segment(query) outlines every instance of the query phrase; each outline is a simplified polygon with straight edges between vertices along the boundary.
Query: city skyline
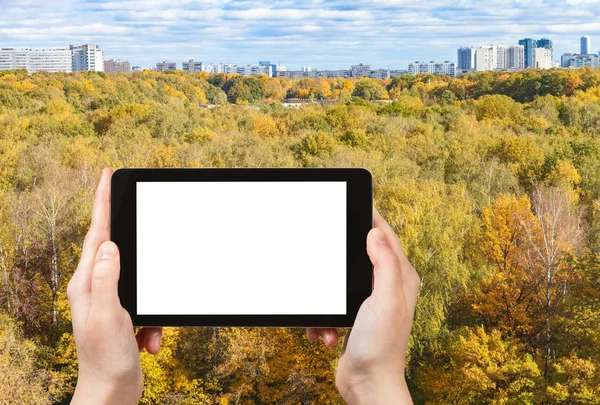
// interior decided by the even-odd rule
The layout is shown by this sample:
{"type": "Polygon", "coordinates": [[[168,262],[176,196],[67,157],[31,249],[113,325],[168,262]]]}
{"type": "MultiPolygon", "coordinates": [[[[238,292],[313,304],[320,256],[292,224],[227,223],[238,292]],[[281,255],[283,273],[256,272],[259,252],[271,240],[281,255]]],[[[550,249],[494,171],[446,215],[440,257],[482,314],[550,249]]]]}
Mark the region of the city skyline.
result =
{"type": "Polygon", "coordinates": [[[600,14],[600,4],[581,0],[559,1],[493,1],[480,4],[473,0],[465,0],[452,7],[443,6],[441,1],[422,3],[403,0],[364,0],[348,5],[338,1],[235,1],[154,0],[146,1],[130,0],[120,1],[58,0],[49,4],[38,0],[12,1],[0,0],[4,12],[0,17],[0,47],[31,48],[63,46],[67,44],[96,43],[102,46],[107,58],[130,60],[131,64],[150,68],[158,61],[167,60],[179,63],[192,59],[209,63],[243,64],[266,59],[286,65],[290,70],[310,65],[322,69],[339,69],[361,61],[377,68],[406,69],[408,64],[417,60],[456,60],[456,49],[463,46],[480,46],[487,43],[512,44],[523,38],[551,38],[554,43],[554,55],[579,52],[580,36],[589,35],[593,38],[600,36],[600,23],[595,22],[600,14]]]}

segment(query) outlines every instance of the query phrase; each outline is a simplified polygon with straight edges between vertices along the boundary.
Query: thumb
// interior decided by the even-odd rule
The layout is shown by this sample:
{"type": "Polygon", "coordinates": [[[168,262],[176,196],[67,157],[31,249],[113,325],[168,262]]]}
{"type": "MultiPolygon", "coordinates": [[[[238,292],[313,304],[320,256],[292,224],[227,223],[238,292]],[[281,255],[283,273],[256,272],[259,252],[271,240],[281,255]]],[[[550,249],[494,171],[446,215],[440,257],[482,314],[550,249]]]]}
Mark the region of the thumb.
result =
{"type": "Polygon", "coordinates": [[[402,285],[401,265],[398,257],[394,252],[386,234],[379,228],[373,228],[369,233],[367,237],[367,252],[373,265],[374,285],[374,294],[380,295],[385,302],[391,303],[400,301],[405,302],[404,292],[402,285]]]}
{"type": "Polygon", "coordinates": [[[117,308],[121,308],[120,301],[118,295],[118,284],[120,268],[118,247],[111,241],[106,241],[100,246],[96,256],[91,278],[91,311],[97,313],[103,311],[113,311],[117,308]]]}

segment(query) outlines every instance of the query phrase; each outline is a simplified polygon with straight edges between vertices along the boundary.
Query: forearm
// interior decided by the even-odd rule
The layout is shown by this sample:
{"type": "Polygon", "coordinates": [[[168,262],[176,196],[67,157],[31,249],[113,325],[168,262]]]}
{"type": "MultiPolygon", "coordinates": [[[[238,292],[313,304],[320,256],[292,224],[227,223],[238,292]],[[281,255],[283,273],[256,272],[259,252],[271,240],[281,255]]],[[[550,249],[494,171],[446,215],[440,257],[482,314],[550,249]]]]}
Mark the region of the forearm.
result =
{"type": "Polygon", "coordinates": [[[100,381],[83,381],[79,380],[70,404],[73,405],[104,405],[113,404],[134,405],[139,402],[140,396],[137,389],[132,390],[133,387],[127,387],[123,390],[111,384],[104,383],[100,381]]]}
{"type": "Polygon", "coordinates": [[[405,381],[397,382],[385,382],[381,381],[372,383],[368,382],[358,385],[348,392],[343,395],[345,401],[350,405],[378,405],[382,404],[391,405],[413,405],[411,396],[405,381]]]}

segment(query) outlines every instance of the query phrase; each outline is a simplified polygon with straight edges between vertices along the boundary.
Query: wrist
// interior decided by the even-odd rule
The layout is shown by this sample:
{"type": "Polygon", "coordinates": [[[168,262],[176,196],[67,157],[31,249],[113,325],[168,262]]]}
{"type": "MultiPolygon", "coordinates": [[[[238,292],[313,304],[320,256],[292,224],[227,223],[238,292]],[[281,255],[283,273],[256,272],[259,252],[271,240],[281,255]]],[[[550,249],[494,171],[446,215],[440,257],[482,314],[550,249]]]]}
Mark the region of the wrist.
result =
{"type": "Polygon", "coordinates": [[[89,405],[104,405],[117,403],[126,405],[131,404],[137,404],[141,397],[142,389],[134,386],[119,384],[104,381],[98,378],[93,379],[85,378],[78,378],[77,384],[71,401],[71,405],[78,405],[82,404],[89,405]]]}
{"type": "Polygon", "coordinates": [[[404,378],[398,379],[390,379],[381,378],[365,380],[352,384],[350,389],[343,396],[345,401],[350,405],[377,405],[381,404],[398,405],[412,405],[413,403],[408,387],[404,378]]]}

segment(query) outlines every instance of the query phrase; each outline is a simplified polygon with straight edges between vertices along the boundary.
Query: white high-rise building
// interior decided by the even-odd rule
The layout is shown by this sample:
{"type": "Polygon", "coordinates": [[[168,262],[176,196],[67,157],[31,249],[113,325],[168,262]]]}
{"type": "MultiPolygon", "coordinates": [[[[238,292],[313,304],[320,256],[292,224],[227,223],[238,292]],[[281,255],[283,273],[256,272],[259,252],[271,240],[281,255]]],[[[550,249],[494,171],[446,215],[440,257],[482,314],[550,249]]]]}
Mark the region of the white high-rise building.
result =
{"type": "Polygon", "coordinates": [[[505,45],[501,44],[496,46],[496,54],[497,52],[496,60],[496,64],[497,62],[495,69],[504,70],[509,68],[509,47],[505,45]]]}
{"type": "Polygon", "coordinates": [[[104,57],[103,52],[98,45],[86,44],[87,45],[75,46],[69,46],[69,48],[72,52],[72,71],[95,71],[100,72],[104,71],[104,57]]]}
{"type": "Polygon", "coordinates": [[[27,69],[30,74],[37,71],[58,72],[72,72],[72,66],[71,51],[67,48],[28,49],[1,48],[0,51],[0,70],[27,69]]]}
{"type": "Polygon", "coordinates": [[[508,69],[524,69],[525,65],[525,54],[523,45],[511,45],[508,49],[508,69]]]}
{"type": "Polygon", "coordinates": [[[192,59],[187,62],[183,62],[182,64],[183,68],[184,71],[189,72],[195,72],[195,73],[199,72],[203,72],[203,63],[198,61],[195,61],[192,59]]]}
{"type": "Polygon", "coordinates": [[[589,35],[585,35],[580,38],[580,54],[582,55],[586,55],[591,54],[591,39],[589,35]]]}
{"type": "Polygon", "coordinates": [[[552,69],[552,49],[542,48],[534,48],[534,69],[552,69]]]}
{"type": "Polygon", "coordinates": [[[509,70],[524,69],[524,45],[497,45],[497,59],[496,57],[497,64],[495,69],[502,70],[509,70]]]}
{"type": "Polygon", "coordinates": [[[475,53],[475,70],[479,72],[480,71],[493,70],[497,69],[498,63],[497,59],[498,53],[497,46],[493,45],[483,45],[482,47],[476,48],[475,53]]]}

